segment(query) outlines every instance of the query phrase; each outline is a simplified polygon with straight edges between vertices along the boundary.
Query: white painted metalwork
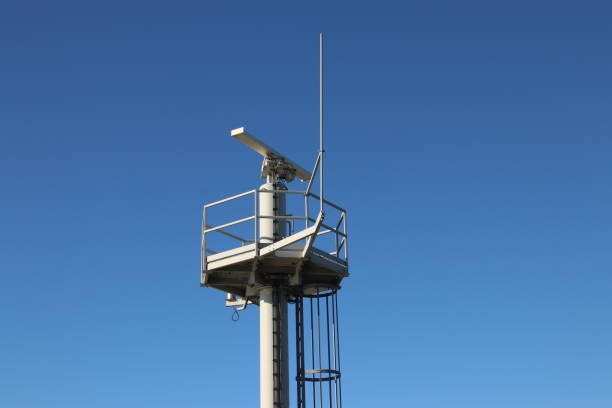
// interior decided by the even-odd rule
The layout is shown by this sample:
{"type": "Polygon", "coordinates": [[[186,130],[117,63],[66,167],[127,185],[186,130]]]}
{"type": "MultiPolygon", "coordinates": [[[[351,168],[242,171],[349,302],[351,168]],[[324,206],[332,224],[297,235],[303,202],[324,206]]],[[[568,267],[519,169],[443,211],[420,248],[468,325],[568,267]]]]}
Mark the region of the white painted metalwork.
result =
{"type": "Polygon", "coordinates": [[[303,181],[310,180],[311,174],[300,166],[289,159],[285,156],[256,138],[256,137],[246,131],[245,127],[241,127],[231,131],[231,136],[240,141],[264,157],[264,162],[262,168],[262,178],[267,177],[273,171],[279,172],[279,168],[266,168],[266,166],[271,166],[274,161],[285,170],[287,174],[280,173],[288,181],[293,181],[293,174],[303,181]]]}
{"type": "MultiPolygon", "coordinates": [[[[227,259],[235,255],[240,255],[249,252],[253,258],[257,249],[260,253],[263,246],[272,243],[271,237],[274,233],[274,220],[303,220],[313,224],[318,220],[311,217],[308,205],[305,209],[304,216],[269,215],[258,210],[259,213],[217,226],[212,226],[206,223],[207,212],[209,209],[252,194],[256,203],[256,208],[264,207],[270,209],[273,204],[273,194],[296,194],[303,195],[306,201],[309,197],[318,200],[319,196],[306,191],[286,190],[271,190],[268,184],[264,184],[260,189],[248,191],[204,206],[203,212],[202,247],[202,281],[204,281],[204,276],[208,269],[208,262],[214,262],[221,259],[227,259]],[[223,234],[243,244],[248,243],[254,243],[254,245],[243,245],[239,248],[226,251],[220,251],[207,246],[207,235],[214,232],[223,234]],[[253,220],[258,228],[254,228],[254,235],[250,237],[242,237],[229,233],[223,229],[253,220]],[[214,250],[215,255],[207,258],[204,254],[214,250]]],[[[327,200],[323,200],[328,215],[331,208],[339,213],[338,221],[334,227],[321,222],[320,229],[316,232],[316,236],[331,233],[337,236],[335,248],[325,252],[348,264],[348,258],[346,210],[327,200]]],[[[302,230],[298,236],[302,239],[307,238],[302,230]]],[[[276,235],[280,237],[285,235],[278,229],[276,235]]],[[[265,253],[269,253],[273,250],[269,248],[265,253]]],[[[277,226],[283,226],[280,222],[277,226]]]]}
{"type": "Polygon", "coordinates": [[[267,181],[258,188],[204,205],[202,219],[201,264],[201,285],[218,289],[227,293],[225,305],[234,308],[233,320],[238,321],[238,312],[253,304],[258,305],[260,313],[260,408],[289,408],[288,302],[295,305],[297,384],[297,408],[306,408],[309,401],[314,408],[342,408],[337,292],[343,279],[348,276],[348,239],[346,210],[324,198],[324,143],[323,34],[320,38],[320,92],[319,148],[313,171],[309,172],[251,134],[243,127],[232,130],[230,135],[263,156],[261,175],[267,181]],[[235,204],[235,200],[253,198],[252,207],[236,219],[215,224],[209,214],[212,209],[235,204]],[[303,197],[303,212],[288,214],[288,197],[303,197]],[[211,234],[236,243],[229,248],[209,248],[211,234]],[[295,177],[308,182],[305,190],[289,190],[284,183],[293,181],[295,177]],[[319,183],[318,195],[311,192],[317,174],[319,183]],[[311,209],[310,200],[319,201],[318,212],[311,209]],[[296,228],[296,222],[305,224],[303,229],[296,228]],[[242,228],[243,232],[236,233],[232,228],[242,228]],[[244,230],[253,232],[244,237],[244,230]]]}
{"type": "Polygon", "coordinates": [[[320,190],[320,212],[324,212],[323,204],[324,196],[324,152],[325,154],[324,145],[324,89],[323,85],[324,77],[323,62],[324,64],[323,34],[320,32],[320,54],[319,75],[320,79],[319,90],[320,99],[319,108],[320,123],[319,130],[320,138],[319,142],[320,174],[319,184],[320,190]]]}

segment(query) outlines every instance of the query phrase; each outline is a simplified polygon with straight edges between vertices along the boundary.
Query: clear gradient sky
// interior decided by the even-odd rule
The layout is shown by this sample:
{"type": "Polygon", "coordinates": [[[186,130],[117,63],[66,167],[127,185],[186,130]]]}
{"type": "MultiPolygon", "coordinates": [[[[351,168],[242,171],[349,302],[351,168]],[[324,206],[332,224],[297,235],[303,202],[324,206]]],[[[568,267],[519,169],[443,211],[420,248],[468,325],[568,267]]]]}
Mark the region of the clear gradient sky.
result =
{"type": "Polygon", "coordinates": [[[258,186],[259,158],[229,137],[229,130],[243,125],[308,168],[316,156],[318,123],[318,32],[327,33],[328,197],[349,209],[352,275],[342,290],[341,305],[345,407],[492,408],[609,408],[612,404],[612,9],[610,1],[322,2],[289,2],[121,1],[4,1],[0,7],[0,408],[258,407],[258,310],[242,312],[240,323],[232,323],[221,292],[199,287],[200,205],[258,186]]]}

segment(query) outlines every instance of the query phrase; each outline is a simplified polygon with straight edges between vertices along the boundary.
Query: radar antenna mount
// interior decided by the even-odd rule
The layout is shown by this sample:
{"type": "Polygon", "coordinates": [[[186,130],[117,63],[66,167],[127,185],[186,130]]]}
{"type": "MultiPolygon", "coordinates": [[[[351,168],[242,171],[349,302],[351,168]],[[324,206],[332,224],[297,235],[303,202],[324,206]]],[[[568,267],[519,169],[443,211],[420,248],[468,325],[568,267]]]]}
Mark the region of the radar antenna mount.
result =
{"type": "Polygon", "coordinates": [[[297,177],[303,181],[307,181],[311,179],[311,173],[306,170],[285,156],[256,138],[251,134],[246,131],[245,127],[241,127],[231,131],[231,136],[240,141],[256,152],[263,156],[263,160],[261,170],[261,177],[266,179],[270,182],[275,182],[279,180],[284,180],[288,182],[292,181],[297,177]]]}

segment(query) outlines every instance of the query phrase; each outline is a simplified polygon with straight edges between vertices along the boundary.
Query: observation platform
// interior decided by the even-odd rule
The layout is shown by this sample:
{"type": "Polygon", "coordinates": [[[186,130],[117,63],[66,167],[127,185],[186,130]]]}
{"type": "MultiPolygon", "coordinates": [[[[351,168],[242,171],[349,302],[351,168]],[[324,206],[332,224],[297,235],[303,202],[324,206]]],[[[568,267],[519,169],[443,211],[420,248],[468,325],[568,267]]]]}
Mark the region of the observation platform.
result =
{"type": "Polygon", "coordinates": [[[339,288],[342,280],[348,276],[348,248],[346,224],[346,210],[332,203],[323,199],[325,214],[319,213],[316,219],[311,218],[308,203],[309,199],[319,200],[318,196],[307,191],[276,190],[260,190],[256,189],[204,206],[202,236],[202,255],[201,286],[212,287],[231,294],[256,300],[261,287],[273,284],[279,284],[287,288],[289,294],[302,295],[307,287],[339,288]],[[259,193],[294,194],[303,196],[304,204],[304,215],[262,216],[257,213],[259,193]],[[217,226],[212,226],[207,223],[207,211],[211,208],[249,195],[253,196],[255,203],[255,215],[217,226]],[[286,236],[272,243],[264,242],[259,238],[258,225],[261,218],[273,218],[283,222],[303,221],[306,227],[298,231],[292,231],[286,236]],[[211,233],[221,234],[240,242],[240,246],[217,252],[207,247],[208,238],[211,233]],[[227,228],[240,224],[253,222],[254,237],[246,239],[228,232],[227,228]],[[334,238],[325,242],[317,241],[318,237],[329,234],[334,238]],[[334,221],[331,226],[322,221],[330,218],[334,221]]]}

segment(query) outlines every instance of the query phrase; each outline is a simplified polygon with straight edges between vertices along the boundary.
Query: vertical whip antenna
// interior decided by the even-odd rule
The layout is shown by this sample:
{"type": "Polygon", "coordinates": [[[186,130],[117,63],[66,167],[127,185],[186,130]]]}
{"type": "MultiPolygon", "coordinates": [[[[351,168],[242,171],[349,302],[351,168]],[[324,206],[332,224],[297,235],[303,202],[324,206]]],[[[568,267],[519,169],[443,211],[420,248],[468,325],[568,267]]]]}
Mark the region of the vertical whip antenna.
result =
{"type": "Polygon", "coordinates": [[[320,94],[319,103],[320,101],[319,112],[320,119],[319,128],[319,139],[320,145],[319,149],[320,161],[320,170],[319,174],[320,178],[320,212],[323,213],[324,207],[324,202],[323,204],[324,196],[324,151],[324,112],[323,107],[324,103],[323,80],[324,82],[323,71],[323,33],[320,33],[320,71],[319,69],[320,79],[319,90],[320,94]]]}

